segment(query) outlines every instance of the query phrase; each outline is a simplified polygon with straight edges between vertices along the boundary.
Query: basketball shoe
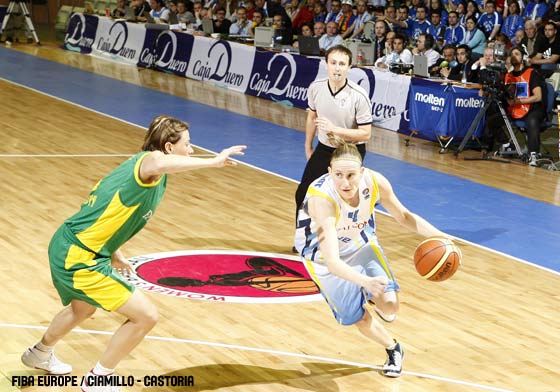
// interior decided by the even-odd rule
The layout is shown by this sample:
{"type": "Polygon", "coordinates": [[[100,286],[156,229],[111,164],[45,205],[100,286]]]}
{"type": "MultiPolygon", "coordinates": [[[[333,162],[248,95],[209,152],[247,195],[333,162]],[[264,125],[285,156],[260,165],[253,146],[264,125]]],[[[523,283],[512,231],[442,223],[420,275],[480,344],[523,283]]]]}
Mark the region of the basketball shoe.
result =
{"type": "Polygon", "coordinates": [[[22,363],[31,368],[46,370],[49,374],[58,375],[68,374],[72,372],[72,366],[61,361],[55,356],[54,351],[48,352],[39,350],[34,346],[26,350],[21,357],[22,363]]]}
{"type": "Polygon", "coordinates": [[[382,372],[384,376],[393,378],[400,377],[402,370],[402,363],[404,359],[404,351],[399,343],[395,341],[396,343],[394,349],[386,349],[388,357],[383,367],[382,372]]]}
{"type": "MultiPolygon", "coordinates": [[[[93,368],[83,378],[81,384],[81,391],[84,392],[120,392],[120,389],[116,386],[109,385],[105,386],[106,385],[89,385],[88,380],[92,380],[89,378],[92,377],[96,380],[96,384],[98,383],[99,378],[104,376],[99,376],[93,373],[93,368]]],[[[106,376],[113,376],[113,374],[110,374],[106,376]]]]}
{"type": "Polygon", "coordinates": [[[528,162],[529,166],[537,167],[538,165],[538,156],[536,152],[531,152],[529,157],[529,161],[528,162]]]}

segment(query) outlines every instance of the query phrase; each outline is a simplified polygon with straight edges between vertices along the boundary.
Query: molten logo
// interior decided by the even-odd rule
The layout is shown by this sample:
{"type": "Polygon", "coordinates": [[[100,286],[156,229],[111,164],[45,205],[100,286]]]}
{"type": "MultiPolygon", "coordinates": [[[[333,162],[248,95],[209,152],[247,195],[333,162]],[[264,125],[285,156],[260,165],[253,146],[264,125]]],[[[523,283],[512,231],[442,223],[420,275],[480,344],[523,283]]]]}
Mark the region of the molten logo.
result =
{"type": "Polygon", "coordinates": [[[416,101],[426,103],[437,106],[441,106],[441,107],[445,106],[445,98],[436,96],[432,93],[428,94],[423,94],[419,92],[416,92],[414,99],[416,101]]]}
{"type": "Polygon", "coordinates": [[[138,275],[127,278],[131,283],[139,288],[149,291],[172,296],[223,302],[274,303],[285,303],[318,301],[322,298],[315,284],[308,274],[302,262],[296,257],[269,253],[224,251],[177,251],[140,256],[129,259],[138,275]]]}

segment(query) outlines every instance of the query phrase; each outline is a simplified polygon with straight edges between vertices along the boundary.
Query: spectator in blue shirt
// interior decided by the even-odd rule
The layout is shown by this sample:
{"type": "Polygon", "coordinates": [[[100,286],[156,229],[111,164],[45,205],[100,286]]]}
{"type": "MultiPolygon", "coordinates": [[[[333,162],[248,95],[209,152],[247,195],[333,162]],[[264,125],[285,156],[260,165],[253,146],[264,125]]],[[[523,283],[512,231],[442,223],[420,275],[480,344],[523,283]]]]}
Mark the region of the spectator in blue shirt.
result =
{"type": "Polygon", "coordinates": [[[417,41],[421,34],[428,33],[431,23],[426,20],[427,11],[425,6],[418,6],[416,9],[416,18],[413,22],[409,23],[409,36],[417,41]]]}
{"type": "Polygon", "coordinates": [[[251,26],[251,21],[247,20],[246,11],[245,7],[238,7],[236,11],[236,22],[231,25],[229,31],[230,35],[234,35],[247,36],[249,35],[248,31],[251,26]]]}
{"type": "Polygon", "coordinates": [[[446,29],[444,36],[444,45],[458,45],[464,42],[465,34],[466,32],[464,27],[459,24],[459,16],[457,12],[451,11],[449,15],[448,21],[449,25],[446,29]]]}
{"type": "Polygon", "coordinates": [[[485,7],[485,13],[480,16],[478,23],[480,28],[487,37],[489,41],[492,41],[500,30],[503,20],[502,16],[495,10],[495,3],[491,0],[487,0],[485,7]]]}
{"type": "Polygon", "coordinates": [[[543,17],[548,10],[548,6],[545,1],[541,0],[533,0],[528,3],[524,11],[523,15],[526,20],[534,20],[539,25],[543,17]]]}
{"type": "Polygon", "coordinates": [[[468,45],[471,49],[471,59],[475,60],[482,57],[485,48],[487,43],[486,38],[483,32],[477,28],[477,21],[475,17],[469,16],[466,20],[466,33],[464,43],[468,45]]]}
{"type": "Polygon", "coordinates": [[[508,6],[508,12],[509,14],[505,20],[501,28],[501,32],[510,38],[510,40],[514,38],[517,31],[524,29],[524,19],[520,14],[520,10],[519,5],[516,1],[512,1],[508,6]]]}
{"type": "Polygon", "coordinates": [[[444,8],[441,2],[441,0],[430,0],[430,13],[429,11],[430,16],[436,11],[440,11],[440,17],[441,23],[445,26],[447,26],[448,22],[448,13],[444,8]]]}
{"type": "Polygon", "coordinates": [[[438,48],[443,48],[444,37],[446,28],[441,22],[441,17],[440,10],[433,10],[430,17],[431,19],[431,25],[428,30],[428,33],[432,35],[435,38],[438,48]]]}

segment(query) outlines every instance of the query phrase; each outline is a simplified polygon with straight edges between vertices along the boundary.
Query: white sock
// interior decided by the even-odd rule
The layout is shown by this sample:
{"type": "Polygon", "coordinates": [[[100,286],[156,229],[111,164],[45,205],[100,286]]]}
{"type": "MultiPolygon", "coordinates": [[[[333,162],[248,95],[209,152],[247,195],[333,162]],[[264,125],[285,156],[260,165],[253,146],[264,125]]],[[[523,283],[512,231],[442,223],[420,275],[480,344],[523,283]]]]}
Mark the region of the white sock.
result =
{"type": "Polygon", "coordinates": [[[48,358],[51,354],[53,352],[54,346],[50,346],[44,345],[40,340],[33,348],[34,351],[36,355],[40,358],[48,358]]]}
{"type": "Polygon", "coordinates": [[[397,343],[396,339],[393,344],[390,346],[385,348],[388,350],[394,350],[396,347],[397,343]]]}
{"type": "Polygon", "coordinates": [[[97,362],[97,363],[92,371],[93,374],[101,376],[109,375],[114,373],[114,369],[109,369],[104,367],[99,363],[101,362],[97,362]]]}

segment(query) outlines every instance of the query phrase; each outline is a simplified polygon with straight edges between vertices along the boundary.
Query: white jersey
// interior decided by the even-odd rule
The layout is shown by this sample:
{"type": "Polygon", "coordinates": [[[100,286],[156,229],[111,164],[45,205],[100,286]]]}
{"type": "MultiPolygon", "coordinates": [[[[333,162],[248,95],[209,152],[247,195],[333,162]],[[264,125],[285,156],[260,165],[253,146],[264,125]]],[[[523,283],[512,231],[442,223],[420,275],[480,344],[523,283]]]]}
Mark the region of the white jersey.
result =
{"type": "Polygon", "coordinates": [[[336,210],[336,227],[340,256],[342,260],[347,260],[365,245],[371,242],[379,246],[375,232],[376,228],[374,208],[379,199],[379,188],[373,172],[365,167],[359,186],[359,204],[354,208],[344,201],[338,193],[329,174],[325,174],[313,182],[310,186],[298,215],[298,220],[295,238],[295,244],[298,251],[305,259],[324,264],[325,262],[319,249],[318,236],[318,227],[308,214],[307,205],[310,197],[321,197],[332,202],[336,210]]]}
{"type": "MultiPolygon", "coordinates": [[[[372,124],[373,119],[372,114],[372,104],[365,90],[360,86],[352,81],[347,80],[343,88],[335,93],[332,92],[328,83],[328,78],[316,79],[308,88],[308,109],[316,112],[318,117],[324,117],[330,120],[334,126],[338,126],[349,129],[355,129],[359,126],[372,124]]],[[[336,146],[331,143],[325,130],[318,130],[318,139],[323,144],[335,148],[336,146]]],[[[349,143],[353,140],[347,140],[349,143]]]]}

